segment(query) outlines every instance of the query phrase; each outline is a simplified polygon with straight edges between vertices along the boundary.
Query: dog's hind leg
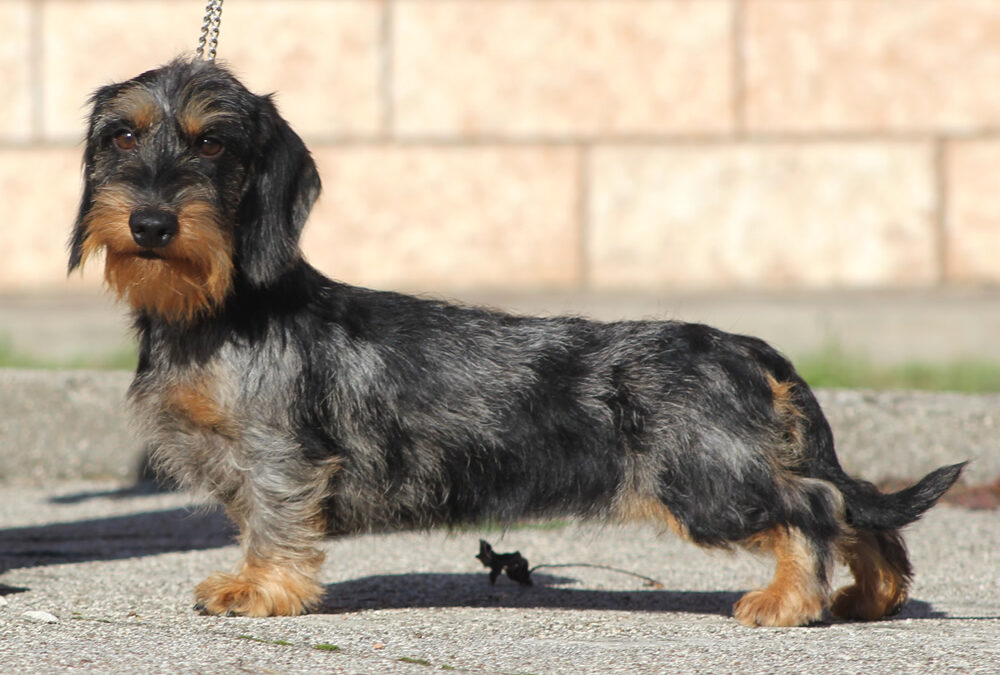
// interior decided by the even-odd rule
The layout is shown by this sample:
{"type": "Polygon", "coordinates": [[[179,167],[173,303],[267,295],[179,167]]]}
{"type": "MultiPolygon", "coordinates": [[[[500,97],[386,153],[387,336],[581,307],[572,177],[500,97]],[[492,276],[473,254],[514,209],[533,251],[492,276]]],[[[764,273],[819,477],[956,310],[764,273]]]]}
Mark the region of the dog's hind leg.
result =
{"type": "Polygon", "coordinates": [[[840,555],[854,576],[855,584],[840,588],[834,595],[830,611],[839,619],[875,620],[897,613],[906,601],[912,572],[903,540],[896,530],[875,531],[866,529],[844,539],[837,544],[840,555]]]}
{"type": "Polygon", "coordinates": [[[830,547],[807,536],[800,529],[789,526],[778,526],[748,538],[743,544],[747,549],[773,554],[777,562],[773,580],[766,588],[749,592],[734,605],[734,617],[746,626],[799,626],[819,621],[827,603],[830,547]]]}

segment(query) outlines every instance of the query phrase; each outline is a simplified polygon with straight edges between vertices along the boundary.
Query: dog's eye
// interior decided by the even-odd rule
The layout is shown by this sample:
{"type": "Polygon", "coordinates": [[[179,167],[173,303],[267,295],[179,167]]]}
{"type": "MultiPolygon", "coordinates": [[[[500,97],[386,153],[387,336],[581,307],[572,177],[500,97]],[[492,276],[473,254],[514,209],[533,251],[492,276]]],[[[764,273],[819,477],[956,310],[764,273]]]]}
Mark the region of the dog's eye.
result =
{"type": "Polygon", "coordinates": [[[207,158],[212,158],[218,156],[223,150],[223,146],[221,142],[212,137],[202,137],[196,142],[197,149],[200,155],[207,158]]]}
{"type": "Polygon", "coordinates": [[[129,129],[120,129],[113,135],[112,140],[114,144],[118,149],[126,151],[133,150],[136,146],[137,139],[133,131],[129,129]]]}

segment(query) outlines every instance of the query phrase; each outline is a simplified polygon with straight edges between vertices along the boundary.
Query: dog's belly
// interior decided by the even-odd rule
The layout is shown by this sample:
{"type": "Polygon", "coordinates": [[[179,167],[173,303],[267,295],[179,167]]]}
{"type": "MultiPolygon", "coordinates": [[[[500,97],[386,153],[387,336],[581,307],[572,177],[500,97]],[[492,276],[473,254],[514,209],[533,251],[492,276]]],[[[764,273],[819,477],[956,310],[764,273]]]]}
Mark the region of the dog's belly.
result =
{"type": "Polygon", "coordinates": [[[354,453],[346,459],[331,481],[331,494],[326,506],[328,525],[332,533],[463,524],[487,521],[504,523],[522,519],[572,516],[581,517],[605,517],[613,512],[625,485],[626,461],[613,450],[599,456],[523,447],[443,449],[439,447],[416,447],[404,452],[375,448],[354,453]]]}

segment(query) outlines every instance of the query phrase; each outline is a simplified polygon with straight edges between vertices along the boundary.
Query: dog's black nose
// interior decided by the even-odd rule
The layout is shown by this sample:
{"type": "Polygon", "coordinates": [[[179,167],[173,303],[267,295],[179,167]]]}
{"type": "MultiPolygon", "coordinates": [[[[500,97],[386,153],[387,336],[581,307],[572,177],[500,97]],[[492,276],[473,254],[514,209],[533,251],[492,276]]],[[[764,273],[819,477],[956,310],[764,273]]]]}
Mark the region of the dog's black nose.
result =
{"type": "Polygon", "coordinates": [[[148,249],[161,248],[167,245],[176,234],[178,230],[178,221],[176,215],[165,211],[153,209],[141,209],[132,213],[129,220],[129,224],[133,240],[140,246],[148,249]]]}

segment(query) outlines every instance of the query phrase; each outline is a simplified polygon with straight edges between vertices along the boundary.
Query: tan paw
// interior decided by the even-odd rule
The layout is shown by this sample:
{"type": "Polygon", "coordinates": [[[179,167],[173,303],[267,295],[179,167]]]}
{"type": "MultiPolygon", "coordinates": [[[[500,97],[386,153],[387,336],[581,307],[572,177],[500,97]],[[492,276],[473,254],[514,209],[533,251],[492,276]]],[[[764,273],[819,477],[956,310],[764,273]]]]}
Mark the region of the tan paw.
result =
{"type": "Polygon", "coordinates": [[[831,607],[831,613],[838,618],[846,620],[853,620],[874,621],[898,613],[906,600],[906,593],[896,587],[892,588],[890,593],[880,593],[874,590],[866,591],[860,586],[856,584],[840,588],[833,596],[831,607]]]}
{"type": "Polygon", "coordinates": [[[821,619],[823,607],[819,599],[796,593],[779,592],[770,587],[766,589],[749,592],[734,605],[734,617],[742,624],[748,626],[788,627],[808,625],[821,619]]]}
{"type": "Polygon", "coordinates": [[[197,586],[195,593],[197,609],[207,614],[258,617],[299,615],[318,605],[323,593],[322,587],[313,578],[295,570],[277,565],[247,565],[237,574],[216,573],[197,586]]]}

